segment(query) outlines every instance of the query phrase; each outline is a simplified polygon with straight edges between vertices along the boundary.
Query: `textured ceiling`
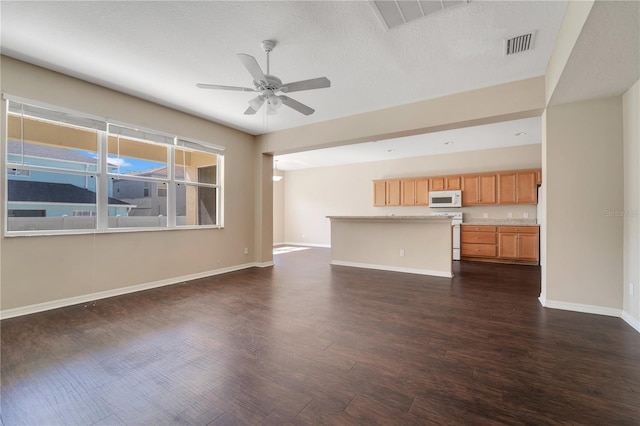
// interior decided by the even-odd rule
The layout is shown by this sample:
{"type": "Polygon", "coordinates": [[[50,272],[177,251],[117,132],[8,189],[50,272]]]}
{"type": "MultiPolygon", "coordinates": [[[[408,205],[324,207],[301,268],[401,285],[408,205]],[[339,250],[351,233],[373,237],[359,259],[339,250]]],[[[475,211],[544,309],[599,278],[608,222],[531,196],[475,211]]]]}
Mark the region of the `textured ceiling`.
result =
{"type": "Polygon", "coordinates": [[[3,0],[0,4],[2,53],[13,57],[184,111],[255,134],[264,133],[523,79],[544,74],[566,6],[566,1],[476,1],[422,18],[392,30],[385,29],[368,1],[250,1],[74,2],[15,2],[3,0]],[[197,89],[196,82],[250,87],[251,78],[236,56],[238,52],[254,55],[265,69],[265,55],[260,46],[263,39],[273,39],[278,43],[271,55],[271,72],[286,82],[325,76],[331,80],[332,88],[295,93],[290,96],[317,110],[312,116],[304,116],[283,106],[275,117],[259,113],[254,116],[243,116],[247,103],[256,94],[197,89]],[[537,31],[533,50],[507,57],[503,56],[503,39],[532,30],[537,31]]]}
{"type": "Polygon", "coordinates": [[[549,103],[553,105],[603,97],[621,95],[640,78],[640,1],[595,2],[578,40],[570,56],[560,80],[549,103]]]}

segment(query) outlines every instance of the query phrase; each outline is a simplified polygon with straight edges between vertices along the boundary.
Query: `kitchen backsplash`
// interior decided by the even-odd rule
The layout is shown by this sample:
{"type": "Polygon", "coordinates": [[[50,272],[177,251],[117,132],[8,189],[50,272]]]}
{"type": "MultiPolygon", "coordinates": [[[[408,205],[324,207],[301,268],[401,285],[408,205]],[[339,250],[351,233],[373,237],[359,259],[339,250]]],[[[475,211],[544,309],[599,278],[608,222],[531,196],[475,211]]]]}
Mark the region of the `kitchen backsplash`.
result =
{"type": "Polygon", "coordinates": [[[537,205],[487,205],[485,206],[480,206],[464,207],[461,209],[464,215],[464,220],[467,221],[478,219],[531,219],[535,224],[537,208],[537,205]]]}

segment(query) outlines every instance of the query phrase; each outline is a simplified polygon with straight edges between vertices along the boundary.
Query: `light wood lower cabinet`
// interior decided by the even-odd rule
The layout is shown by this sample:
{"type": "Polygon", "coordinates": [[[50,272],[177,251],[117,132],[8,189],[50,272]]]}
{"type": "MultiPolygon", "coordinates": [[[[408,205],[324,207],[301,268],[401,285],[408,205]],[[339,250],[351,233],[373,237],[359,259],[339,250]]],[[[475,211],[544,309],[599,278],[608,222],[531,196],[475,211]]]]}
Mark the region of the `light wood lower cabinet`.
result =
{"type": "Polygon", "coordinates": [[[497,245],[496,226],[485,226],[463,225],[461,227],[461,257],[484,258],[495,258],[497,255],[497,245]]]}
{"type": "Polygon", "coordinates": [[[539,228],[535,226],[527,226],[523,227],[498,227],[498,244],[499,250],[498,257],[505,259],[509,259],[538,262],[539,258],[539,228]]]}
{"type": "Polygon", "coordinates": [[[537,265],[539,261],[539,228],[535,226],[506,226],[466,225],[461,226],[461,255],[463,259],[491,262],[527,264],[537,265]]]}

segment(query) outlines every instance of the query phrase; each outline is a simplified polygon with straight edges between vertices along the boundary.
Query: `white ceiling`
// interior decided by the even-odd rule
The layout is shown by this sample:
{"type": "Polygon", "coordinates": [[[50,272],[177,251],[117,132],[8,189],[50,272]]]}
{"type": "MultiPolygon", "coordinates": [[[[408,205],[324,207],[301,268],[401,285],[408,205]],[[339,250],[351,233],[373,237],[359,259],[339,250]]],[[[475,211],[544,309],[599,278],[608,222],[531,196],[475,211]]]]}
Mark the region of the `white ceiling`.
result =
{"type": "Polygon", "coordinates": [[[2,53],[32,63],[256,134],[274,131],[542,75],[545,71],[566,6],[566,1],[475,1],[428,16],[391,30],[385,30],[369,1],[140,1],[120,2],[98,1],[40,2],[3,0],[0,4],[2,53]],[[252,79],[237,57],[237,52],[253,55],[265,69],[265,55],[259,42],[266,39],[276,40],[277,45],[271,55],[271,72],[286,82],[325,76],[331,80],[332,88],[294,93],[290,96],[317,110],[312,116],[304,116],[283,106],[275,116],[242,115],[254,93],[206,90],[195,88],[196,82],[250,87],[252,79]],[[537,31],[533,50],[506,57],[503,53],[503,40],[532,30],[537,31]]]}
{"type": "Polygon", "coordinates": [[[343,146],[276,156],[278,170],[292,170],[378,161],[468,151],[541,143],[541,117],[530,118],[431,133],[399,138],[343,146]]]}
{"type": "MultiPolygon", "coordinates": [[[[477,1],[436,13],[388,31],[368,1],[100,1],[0,1],[0,29],[1,53],[254,134],[260,134],[543,75],[546,69],[567,4],[567,0],[477,1]],[[203,90],[195,87],[196,82],[251,87],[251,78],[238,59],[236,53],[253,54],[265,70],[265,56],[259,42],[269,38],[278,43],[271,55],[271,73],[287,82],[325,76],[331,80],[331,88],[294,93],[291,97],[317,110],[308,117],[282,106],[277,115],[242,115],[254,93],[203,90]],[[504,57],[503,39],[536,30],[533,50],[504,57]]],[[[639,1],[595,3],[552,100],[554,104],[623,93],[638,77],[639,1]]],[[[540,142],[540,119],[530,119],[343,147],[276,157],[284,170],[349,162],[366,161],[540,142]],[[527,131],[527,136],[516,138],[513,133],[527,131]],[[453,139],[454,145],[442,144],[453,139]]]]}

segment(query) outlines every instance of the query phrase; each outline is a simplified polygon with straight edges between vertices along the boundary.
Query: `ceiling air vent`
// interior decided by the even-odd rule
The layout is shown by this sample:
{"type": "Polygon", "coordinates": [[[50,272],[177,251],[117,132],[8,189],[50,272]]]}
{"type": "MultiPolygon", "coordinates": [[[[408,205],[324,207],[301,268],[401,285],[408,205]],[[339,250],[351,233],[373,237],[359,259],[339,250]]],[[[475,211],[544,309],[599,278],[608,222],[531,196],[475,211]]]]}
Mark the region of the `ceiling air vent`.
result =
{"type": "Polygon", "coordinates": [[[505,39],[505,55],[510,55],[532,49],[535,36],[535,31],[534,31],[521,35],[505,39]]]}

